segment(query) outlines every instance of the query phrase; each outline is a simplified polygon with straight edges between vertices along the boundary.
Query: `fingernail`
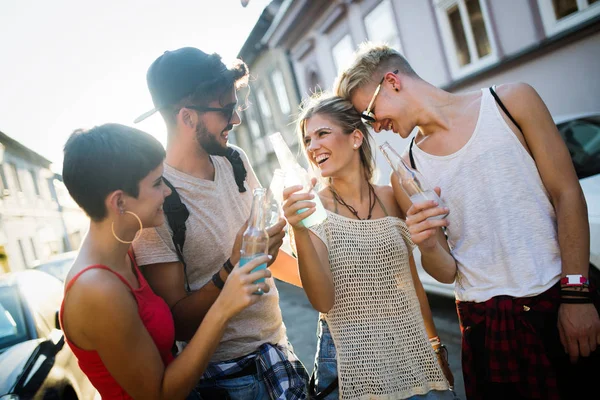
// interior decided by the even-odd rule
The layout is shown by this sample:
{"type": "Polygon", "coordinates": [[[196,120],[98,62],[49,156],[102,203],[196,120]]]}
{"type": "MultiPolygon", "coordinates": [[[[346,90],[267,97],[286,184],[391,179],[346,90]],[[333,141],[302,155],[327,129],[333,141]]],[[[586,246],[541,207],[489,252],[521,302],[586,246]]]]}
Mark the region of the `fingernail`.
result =
{"type": "Polygon", "coordinates": [[[446,212],[449,212],[449,208],[445,207],[442,209],[446,212]]]}

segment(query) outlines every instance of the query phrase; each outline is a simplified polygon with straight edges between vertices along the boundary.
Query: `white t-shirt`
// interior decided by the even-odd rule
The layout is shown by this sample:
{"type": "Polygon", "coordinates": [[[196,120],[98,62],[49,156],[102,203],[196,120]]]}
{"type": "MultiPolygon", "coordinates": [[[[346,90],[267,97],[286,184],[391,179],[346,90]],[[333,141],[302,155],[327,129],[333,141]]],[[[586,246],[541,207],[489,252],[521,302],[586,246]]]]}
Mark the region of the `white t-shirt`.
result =
{"type": "MultiPolygon", "coordinates": [[[[183,255],[187,265],[187,273],[191,289],[196,290],[207,284],[230,256],[237,232],[250,216],[253,189],[260,186],[244,152],[237,147],[233,146],[239,152],[247,171],[246,192],[240,193],[234,178],[233,169],[226,157],[210,156],[216,171],[214,181],[196,178],[175,169],[165,163],[164,176],[176,189],[182,201],[187,207],[190,214],[186,224],[186,238],[183,251],[183,255]]],[[[263,343],[287,344],[286,331],[279,306],[279,296],[273,278],[267,280],[271,288],[258,302],[244,310],[229,322],[220,343],[211,360],[213,362],[228,360],[246,355],[254,351],[263,343]]],[[[178,258],[172,239],[170,228],[166,220],[162,226],[143,230],[141,237],[134,242],[134,249],[138,265],[152,268],[151,264],[177,262],[178,258]]]]}

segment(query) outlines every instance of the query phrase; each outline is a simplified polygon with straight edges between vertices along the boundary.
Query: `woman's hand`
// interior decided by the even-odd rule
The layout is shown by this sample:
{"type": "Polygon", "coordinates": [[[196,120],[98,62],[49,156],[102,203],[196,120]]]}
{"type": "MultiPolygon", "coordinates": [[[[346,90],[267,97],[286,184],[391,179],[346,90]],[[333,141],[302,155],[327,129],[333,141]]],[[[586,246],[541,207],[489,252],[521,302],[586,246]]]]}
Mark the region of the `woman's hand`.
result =
{"type": "MultiPolygon", "coordinates": [[[[303,189],[303,186],[298,185],[284,189],[283,194],[283,209],[284,215],[289,224],[295,229],[306,229],[301,223],[301,221],[314,213],[316,209],[316,204],[310,200],[314,199],[315,194],[311,193],[296,193],[303,189]],[[300,213],[297,211],[306,209],[300,213]]],[[[313,179],[313,185],[317,181],[313,179]]]]}
{"type": "Polygon", "coordinates": [[[448,362],[448,352],[446,347],[440,344],[437,348],[434,347],[436,354],[438,362],[442,370],[444,375],[448,382],[451,390],[455,389],[454,388],[454,378],[448,362]]]}
{"type": "MultiPolygon", "coordinates": [[[[435,201],[430,200],[423,202],[415,203],[407,210],[406,223],[409,229],[411,236],[411,240],[421,249],[430,249],[436,246],[438,241],[437,236],[438,228],[449,225],[447,218],[437,219],[427,219],[434,216],[447,214],[449,210],[443,207],[439,207],[435,201]]],[[[434,190],[440,197],[441,189],[437,186],[434,190]]]]}
{"type": "Polygon", "coordinates": [[[266,268],[252,272],[253,269],[261,265],[269,262],[272,257],[267,255],[263,255],[250,261],[242,267],[236,264],[226,281],[222,291],[215,302],[221,309],[228,319],[232,318],[244,309],[260,300],[260,294],[269,292],[270,288],[266,282],[255,283],[258,279],[271,277],[271,272],[266,268]]]}

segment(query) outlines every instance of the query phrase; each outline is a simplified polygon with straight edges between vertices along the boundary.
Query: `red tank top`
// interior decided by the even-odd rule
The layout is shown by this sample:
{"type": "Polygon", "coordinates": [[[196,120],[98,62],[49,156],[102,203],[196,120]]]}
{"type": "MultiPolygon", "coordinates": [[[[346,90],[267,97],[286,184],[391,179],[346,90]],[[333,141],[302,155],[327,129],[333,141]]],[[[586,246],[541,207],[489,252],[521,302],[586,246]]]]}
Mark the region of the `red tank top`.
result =
{"type": "MultiPolygon", "coordinates": [[[[173,318],[170,309],[163,299],[156,295],[148,284],[139,270],[132,254],[130,255],[140,285],[139,289],[134,289],[124,277],[104,265],[94,265],[87,267],[81,271],[68,282],[65,288],[65,295],[81,274],[88,270],[96,268],[107,270],[115,274],[131,291],[135,297],[138,307],[138,312],[143,323],[157,347],[166,367],[173,359],[171,349],[175,338],[173,318]]],[[[103,400],[118,399],[132,399],[110,374],[104,365],[98,353],[94,350],[86,350],[79,348],[69,341],[65,332],[65,340],[77,358],[80,367],[100,394],[103,400]]],[[[64,304],[64,299],[60,311],[60,321],[62,326],[62,319],[64,304]]]]}

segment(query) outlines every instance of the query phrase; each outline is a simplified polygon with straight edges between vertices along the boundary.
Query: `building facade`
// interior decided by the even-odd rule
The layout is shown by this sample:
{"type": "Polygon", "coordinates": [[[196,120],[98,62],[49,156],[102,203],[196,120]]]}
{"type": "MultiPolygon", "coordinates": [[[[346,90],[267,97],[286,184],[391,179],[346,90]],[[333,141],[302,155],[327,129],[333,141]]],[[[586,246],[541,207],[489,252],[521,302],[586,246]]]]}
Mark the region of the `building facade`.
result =
{"type": "Polygon", "coordinates": [[[25,269],[46,260],[52,255],[75,249],[78,245],[87,223],[83,212],[65,199],[65,207],[59,202],[59,196],[64,199],[66,190],[60,181],[50,169],[51,162],[0,131],[0,272],[16,271],[25,269]],[[64,209],[68,218],[65,220],[64,209]]]}
{"type": "Polygon", "coordinates": [[[282,47],[269,47],[265,41],[265,37],[282,5],[283,0],[274,0],[266,7],[254,28],[237,56],[248,64],[251,76],[248,87],[238,94],[242,105],[242,123],[234,130],[236,143],[246,151],[259,179],[264,186],[268,185],[275,169],[280,167],[268,137],[271,133],[280,132],[294,153],[298,153],[297,141],[295,137],[294,122],[300,99],[294,74],[288,52],[282,47]]]}
{"type": "MultiPolygon", "coordinates": [[[[422,78],[441,88],[454,92],[475,90],[497,84],[520,81],[532,85],[542,97],[555,117],[569,114],[600,110],[600,0],[336,0],[332,1],[284,0],[260,42],[266,47],[262,53],[278,52],[288,57],[294,73],[300,99],[317,90],[331,88],[338,71],[352,58],[352,53],[362,41],[387,42],[403,54],[422,78]]],[[[377,144],[387,141],[402,150],[408,142],[389,132],[374,135],[377,144]]],[[[377,151],[378,183],[388,183],[389,169],[377,151]]],[[[270,63],[265,63],[265,71],[261,64],[256,64],[253,73],[263,81],[268,81],[270,63]]],[[[274,119],[268,130],[283,130],[285,126],[274,119]]],[[[261,161],[254,161],[258,170],[261,161]]],[[[298,108],[292,107],[293,114],[298,108]]]]}

